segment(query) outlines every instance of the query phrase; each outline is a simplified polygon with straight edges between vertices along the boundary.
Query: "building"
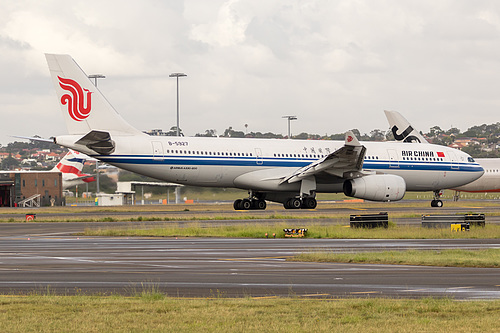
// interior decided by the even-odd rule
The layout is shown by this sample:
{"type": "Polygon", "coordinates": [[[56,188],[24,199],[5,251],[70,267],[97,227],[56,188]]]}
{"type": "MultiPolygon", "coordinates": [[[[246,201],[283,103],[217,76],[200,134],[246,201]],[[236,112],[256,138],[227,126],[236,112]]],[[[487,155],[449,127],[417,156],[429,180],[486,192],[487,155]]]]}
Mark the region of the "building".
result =
{"type": "Polygon", "coordinates": [[[43,171],[39,172],[31,171],[5,171],[0,173],[0,207],[8,207],[25,206],[29,207],[38,206],[60,206],[65,204],[62,192],[62,174],[59,172],[51,172],[43,171]]]}

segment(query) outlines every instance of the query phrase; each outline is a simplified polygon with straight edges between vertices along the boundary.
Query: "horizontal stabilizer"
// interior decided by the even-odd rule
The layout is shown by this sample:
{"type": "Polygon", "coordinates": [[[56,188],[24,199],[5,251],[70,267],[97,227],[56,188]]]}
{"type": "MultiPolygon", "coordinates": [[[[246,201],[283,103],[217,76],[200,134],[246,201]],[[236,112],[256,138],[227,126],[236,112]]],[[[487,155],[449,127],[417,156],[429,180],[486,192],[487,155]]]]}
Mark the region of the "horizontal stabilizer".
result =
{"type": "Polygon", "coordinates": [[[67,179],[65,180],[69,181],[84,180],[92,178],[94,178],[94,175],[86,174],[84,175],[79,176],[72,178],[67,179]]]}
{"type": "Polygon", "coordinates": [[[52,139],[44,139],[39,137],[35,137],[19,136],[13,136],[11,137],[23,139],[36,141],[43,142],[47,142],[54,143],[54,140],[52,139]]]}
{"type": "Polygon", "coordinates": [[[99,154],[106,155],[112,154],[115,149],[115,144],[108,132],[100,131],[94,131],[96,130],[90,132],[75,143],[81,145],[93,150],[99,154]]]}

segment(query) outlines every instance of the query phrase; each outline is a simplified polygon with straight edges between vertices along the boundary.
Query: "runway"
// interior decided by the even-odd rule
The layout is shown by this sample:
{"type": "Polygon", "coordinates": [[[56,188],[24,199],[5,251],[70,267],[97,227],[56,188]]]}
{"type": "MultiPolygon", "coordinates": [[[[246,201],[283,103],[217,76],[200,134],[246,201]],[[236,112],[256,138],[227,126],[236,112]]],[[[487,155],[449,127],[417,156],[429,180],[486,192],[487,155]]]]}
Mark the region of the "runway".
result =
{"type": "MultiPolygon", "coordinates": [[[[321,202],[317,209],[311,210],[286,210],[280,205],[272,204],[265,210],[234,211],[231,204],[212,204],[177,205],[129,206],[127,211],[116,207],[65,207],[75,209],[55,210],[43,210],[39,211],[27,208],[14,210],[0,208],[0,218],[5,220],[24,221],[25,214],[36,212],[36,221],[83,221],[102,220],[108,218],[125,223],[141,217],[141,224],[152,224],[147,219],[167,220],[163,223],[192,223],[192,218],[196,217],[196,223],[213,225],[246,223],[250,220],[240,217],[252,217],[251,223],[275,223],[277,215],[281,221],[296,225],[313,221],[317,224],[349,224],[349,214],[377,214],[381,212],[387,212],[391,221],[399,225],[409,225],[420,226],[422,214],[453,214],[482,213],[487,214],[487,224],[500,224],[500,216],[496,215],[499,209],[499,205],[477,201],[466,201],[458,203],[450,203],[449,207],[433,208],[429,206],[414,206],[407,202],[403,204],[390,203],[351,204],[332,202],[321,202]],[[414,217],[398,217],[402,215],[414,215],[414,217]]],[[[91,227],[97,224],[89,222],[79,222],[91,227]]]]}
{"type": "Polygon", "coordinates": [[[283,239],[159,238],[96,238],[67,236],[79,228],[83,230],[85,223],[38,223],[35,228],[30,224],[0,224],[4,231],[0,239],[0,292],[5,293],[49,292],[60,294],[134,294],[143,291],[160,291],[172,296],[189,297],[213,296],[218,297],[272,297],[285,296],[330,298],[335,297],[450,297],[458,299],[500,299],[500,269],[451,268],[392,265],[313,263],[288,262],[285,258],[304,251],[323,250],[349,252],[392,249],[500,248],[500,239],[474,240],[343,240],[321,239],[283,239]]]}

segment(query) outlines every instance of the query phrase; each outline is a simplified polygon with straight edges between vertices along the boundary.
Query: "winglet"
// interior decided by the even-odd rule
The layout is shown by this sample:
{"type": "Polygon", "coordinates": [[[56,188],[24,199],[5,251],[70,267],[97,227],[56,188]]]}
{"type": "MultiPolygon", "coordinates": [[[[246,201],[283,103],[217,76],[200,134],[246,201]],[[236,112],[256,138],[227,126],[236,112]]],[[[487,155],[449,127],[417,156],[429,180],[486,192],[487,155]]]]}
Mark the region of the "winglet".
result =
{"type": "Polygon", "coordinates": [[[345,134],[345,145],[348,146],[361,146],[360,142],[358,140],[352,131],[347,131],[345,134]]]}

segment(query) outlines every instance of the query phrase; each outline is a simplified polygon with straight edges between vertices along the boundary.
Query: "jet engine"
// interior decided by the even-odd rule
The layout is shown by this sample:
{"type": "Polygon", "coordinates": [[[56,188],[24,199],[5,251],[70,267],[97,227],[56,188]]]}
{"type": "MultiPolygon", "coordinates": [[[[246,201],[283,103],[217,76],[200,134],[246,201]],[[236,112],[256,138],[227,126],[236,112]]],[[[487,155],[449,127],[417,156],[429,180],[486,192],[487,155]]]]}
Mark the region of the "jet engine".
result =
{"type": "Polygon", "coordinates": [[[370,175],[345,181],[343,186],[344,194],[348,196],[375,201],[396,201],[402,199],[406,190],[406,183],[402,177],[395,175],[382,174],[380,175],[370,175]]]}

